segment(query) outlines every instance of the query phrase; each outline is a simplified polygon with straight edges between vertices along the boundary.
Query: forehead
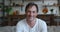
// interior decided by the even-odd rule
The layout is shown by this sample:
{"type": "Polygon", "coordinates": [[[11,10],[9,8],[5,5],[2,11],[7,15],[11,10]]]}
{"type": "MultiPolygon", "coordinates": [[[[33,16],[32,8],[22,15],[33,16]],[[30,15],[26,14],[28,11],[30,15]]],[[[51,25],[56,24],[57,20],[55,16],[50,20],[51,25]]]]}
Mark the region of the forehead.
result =
{"type": "Polygon", "coordinates": [[[26,9],[28,10],[35,11],[37,11],[37,10],[36,6],[30,6],[26,9]]]}

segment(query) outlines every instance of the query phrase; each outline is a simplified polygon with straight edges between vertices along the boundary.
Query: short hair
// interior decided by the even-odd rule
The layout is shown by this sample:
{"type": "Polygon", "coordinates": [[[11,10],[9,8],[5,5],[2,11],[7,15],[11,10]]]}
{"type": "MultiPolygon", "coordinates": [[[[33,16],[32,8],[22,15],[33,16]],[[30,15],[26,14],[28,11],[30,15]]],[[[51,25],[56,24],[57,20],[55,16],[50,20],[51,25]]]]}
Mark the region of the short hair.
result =
{"type": "Polygon", "coordinates": [[[35,2],[31,2],[27,4],[25,10],[26,13],[27,11],[27,9],[31,6],[35,6],[37,10],[38,13],[38,8],[37,4],[33,3],[35,2]]]}

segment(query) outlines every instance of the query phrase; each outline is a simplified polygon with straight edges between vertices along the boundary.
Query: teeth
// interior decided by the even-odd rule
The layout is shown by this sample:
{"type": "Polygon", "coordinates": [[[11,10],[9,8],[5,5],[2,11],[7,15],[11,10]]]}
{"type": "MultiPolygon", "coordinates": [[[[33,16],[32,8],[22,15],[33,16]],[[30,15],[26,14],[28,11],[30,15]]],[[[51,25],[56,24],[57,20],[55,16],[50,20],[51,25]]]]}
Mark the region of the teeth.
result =
{"type": "Polygon", "coordinates": [[[31,17],[30,20],[31,22],[33,19],[33,17],[31,17]]]}

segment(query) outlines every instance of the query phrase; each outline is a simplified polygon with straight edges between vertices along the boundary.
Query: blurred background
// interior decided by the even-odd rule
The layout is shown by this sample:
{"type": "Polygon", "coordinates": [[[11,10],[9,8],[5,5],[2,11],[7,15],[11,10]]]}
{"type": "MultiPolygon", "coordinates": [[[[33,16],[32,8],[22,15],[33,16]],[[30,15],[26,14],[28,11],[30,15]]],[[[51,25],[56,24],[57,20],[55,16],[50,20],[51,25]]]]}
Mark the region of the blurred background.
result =
{"type": "Polygon", "coordinates": [[[0,32],[16,32],[16,26],[17,22],[25,18],[26,17],[25,14],[25,9],[26,5],[30,2],[33,2],[37,4],[39,9],[37,18],[41,19],[45,21],[46,21],[48,28],[48,32],[60,32],[60,0],[0,0],[0,32]]]}

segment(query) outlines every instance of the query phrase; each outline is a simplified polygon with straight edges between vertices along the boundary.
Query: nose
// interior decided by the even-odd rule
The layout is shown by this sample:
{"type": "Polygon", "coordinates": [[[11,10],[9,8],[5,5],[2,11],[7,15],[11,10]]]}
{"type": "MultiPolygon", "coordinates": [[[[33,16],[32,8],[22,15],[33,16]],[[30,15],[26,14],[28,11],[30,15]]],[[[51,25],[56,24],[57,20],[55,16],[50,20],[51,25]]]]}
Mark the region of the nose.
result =
{"type": "Polygon", "coordinates": [[[30,16],[33,16],[33,13],[31,11],[30,16]]]}

